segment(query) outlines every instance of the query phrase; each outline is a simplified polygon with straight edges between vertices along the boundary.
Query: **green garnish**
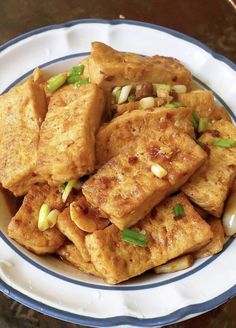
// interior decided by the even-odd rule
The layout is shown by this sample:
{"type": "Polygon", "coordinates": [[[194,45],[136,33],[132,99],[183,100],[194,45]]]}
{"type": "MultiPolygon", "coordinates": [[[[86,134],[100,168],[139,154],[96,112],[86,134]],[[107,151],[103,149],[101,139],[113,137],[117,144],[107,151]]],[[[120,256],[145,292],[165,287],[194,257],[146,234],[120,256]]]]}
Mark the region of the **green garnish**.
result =
{"type": "Polygon", "coordinates": [[[212,145],[213,144],[215,146],[221,147],[224,148],[230,148],[235,146],[236,145],[236,141],[235,141],[231,139],[230,139],[214,138],[213,141],[212,145]]]}
{"type": "Polygon", "coordinates": [[[67,78],[65,73],[61,73],[57,75],[50,78],[47,82],[47,90],[52,93],[56,91],[59,88],[65,83],[67,78]]]}
{"type": "Polygon", "coordinates": [[[74,86],[78,88],[82,86],[83,85],[85,85],[89,83],[89,78],[85,78],[81,79],[73,85],[76,85],[74,86]]]}
{"type": "Polygon", "coordinates": [[[118,103],[121,92],[121,89],[118,89],[115,93],[115,103],[117,104],[118,103]]]}
{"type": "Polygon", "coordinates": [[[135,101],[135,97],[133,96],[128,96],[128,100],[127,98],[128,102],[134,102],[135,101]]]}
{"type": "Polygon", "coordinates": [[[201,117],[199,120],[198,127],[198,131],[199,133],[203,133],[208,130],[209,126],[209,118],[205,117],[201,117]]]}
{"type": "Polygon", "coordinates": [[[73,84],[80,81],[81,79],[80,75],[70,75],[72,76],[68,76],[67,81],[67,83],[72,84],[73,84]]]}
{"type": "Polygon", "coordinates": [[[177,217],[181,217],[185,216],[185,213],[183,205],[181,203],[177,203],[173,208],[173,212],[176,218],[177,217]]]}
{"type": "Polygon", "coordinates": [[[175,108],[184,107],[184,105],[180,102],[171,102],[173,103],[169,103],[164,106],[167,108],[175,108]]]}
{"type": "Polygon", "coordinates": [[[197,113],[195,112],[193,112],[192,115],[192,123],[194,127],[195,130],[198,130],[199,121],[200,119],[197,113]]]}
{"type": "Polygon", "coordinates": [[[146,247],[148,242],[148,239],[146,235],[130,229],[125,229],[121,232],[121,236],[123,240],[137,245],[142,247],[146,247]]]}
{"type": "Polygon", "coordinates": [[[66,182],[59,185],[59,189],[63,189],[63,191],[66,187],[67,183],[66,182]]]}
{"type": "Polygon", "coordinates": [[[66,186],[63,192],[62,197],[62,201],[65,203],[70,193],[74,187],[77,183],[77,180],[75,179],[71,179],[73,180],[69,180],[66,184],[66,186]]]}
{"type": "Polygon", "coordinates": [[[68,76],[76,75],[80,75],[83,74],[84,70],[84,65],[81,65],[73,67],[72,68],[69,72],[68,76]]]}

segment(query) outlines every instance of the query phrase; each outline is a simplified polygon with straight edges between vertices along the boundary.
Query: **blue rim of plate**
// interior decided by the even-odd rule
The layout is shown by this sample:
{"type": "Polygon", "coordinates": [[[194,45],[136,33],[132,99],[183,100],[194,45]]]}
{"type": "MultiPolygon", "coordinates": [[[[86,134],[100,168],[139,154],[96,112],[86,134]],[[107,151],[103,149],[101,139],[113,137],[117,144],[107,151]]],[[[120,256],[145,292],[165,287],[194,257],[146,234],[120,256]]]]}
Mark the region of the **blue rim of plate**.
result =
{"type": "MultiPolygon", "coordinates": [[[[39,302],[23,294],[9,286],[0,279],[0,289],[3,293],[30,308],[42,313],[67,322],[97,327],[102,327],[115,326],[123,324],[127,324],[133,326],[141,325],[144,327],[152,327],[160,325],[167,325],[182,320],[187,316],[196,315],[210,310],[224,303],[229,299],[236,295],[236,284],[223,293],[212,299],[202,303],[189,305],[189,306],[179,309],[165,316],[147,319],[131,317],[132,316],[118,316],[109,318],[94,318],[75,314],[54,308],[39,302]]],[[[184,34],[171,29],[154,24],[131,20],[113,20],[91,19],[83,19],[79,20],[75,20],[60,24],[51,25],[39,28],[23,34],[7,42],[0,46],[0,52],[14,44],[34,35],[53,30],[81,24],[92,23],[114,25],[119,25],[123,24],[134,25],[161,31],[194,44],[201,48],[218,60],[224,62],[236,72],[236,65],[231,61],[225,57],[212,51],[211,49],[199,41],[184,34]]]]}

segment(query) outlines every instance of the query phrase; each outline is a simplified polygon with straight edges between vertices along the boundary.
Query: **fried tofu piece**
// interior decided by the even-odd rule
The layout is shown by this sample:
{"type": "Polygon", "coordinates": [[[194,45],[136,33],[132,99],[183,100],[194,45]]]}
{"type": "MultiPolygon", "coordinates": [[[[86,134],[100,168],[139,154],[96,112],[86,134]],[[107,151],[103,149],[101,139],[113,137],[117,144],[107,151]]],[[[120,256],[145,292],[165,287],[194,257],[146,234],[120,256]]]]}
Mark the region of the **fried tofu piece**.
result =
{"type": "Polygon", "coordinates": [[[219,253],[223,248],[225,241],[224,231],[221,220],[213,217],[207,220],[207,221],[210,226],[213,233],[213,237],[211,241],[206,245],[201,248],[197,251],[192,254],[196,258],[201,258],[210,256],[219,253]]]}
{"type": "Polygon", "coordinates": [[[95,269],[94,265],[90,262],[85,261],[80,252],[73,244],[66,244],[57,250],[56,253],[65,261],[69,263],[86,273],[91,274],[98,277],[102,277],[100,273],[95,269]]]}
{"type": "Polygon", "coordinates": [[[151,131],[138,138],[135,142],[131,143],[118,155],[109,160],[96,174],[91,177],[83,184],[82,191],[88,202],[106,216],[120,229],[131,226],[141,219],[157,204],[172,192],[177,190],[203,163],[208,155],[199,147],[192,138],[168,122],[164,122],[159,124],[155,133],[151,131]],[[156,163],[166,170],[167,175],[163,178],[159,178],[153,173],[151,168],[156,163]]]}
{"type": "Polygon", "coordinates": [[[25,82],[12,88],[6,93],[0,96],[0,183],[7,189],[13,192],[17,196],[24,195],[28,190],[32,184],[43,181],[42,178],[35,174],[39,133],[40,126],[45,116],[47,109],[45,95],[41,86],[31,78],[25,82]]]}
{"type": "Polygon", "coordinates": [[[80,253],[84,261],[87,262],[90,260],[90,256],[85,245],[85,237],[87,233],[78,228],[75,223],[71,220],[69,208],[65,208],[63,212],[58,216],[57,223],[57,227],[61,232],[64,235],[73,243],[80,253]]]}
{"type": "Polygon", "coordinates": [[[62,202],[61,195],[57,188],[49,186],[45,184],[43,185],[35,185],[31,187],[28,193],[25,197],[22,205],[14,217],[12,218],[8,227],[8,236],[36,254],[43,255],[41,254],[53,253],[65,243],[65,237],[55,226],[54,227],[43,232],[38,229],[38,217],[41,206],[45,203],[49,205],[51,209],[56,209],[60,211],[64,208],[65,204],[62,202]]]}
{"type": "Polygon", "coordinates": [[[117,86],[123,86],[127,84],[137,84],[145,82],[156,83],[181,84],[186,85],[188,89],[190,89],[191,81],[191,73],[176,59],[169,57],[159,56],[145,57],[132,53],[126,53],[120,52],[100,42],[93,42],[91,55],[89,58],[89,73],[91,82],[97,84],[107,90],[117,86]]]}
{"type": "Polygon", "coordinates": [[[67,86],[59,94],[58,99],[54,98],[54,105],[51,105],[41,129],[37,165],[37,169],[40,175],[51,185],[57,185],[71,179],[78,178],[82,176],[93,172],[95,164],[95,134],[99,126],[104,107],[104,97],[103,92],[100,88],[93,84],[82,85],[78,90],[71,86],[67,86]],[[64,105],[61,103],[65,101],[64,105]]]}
{"type": "Polygon", "coordinates": [[[212,145],[213,140],[217,137],[225,139],[232,139],[236,141],[236,127],[228,121],[221,120],[215,122],[210,130],[202,135],[199,140],[206,145],[209,152],[209,157],[202,167],[192,176],[182,188],[182,190],[193,202],[214,216],[220,217],[223,211],[224,203],[226,199],[230,188],[236,175],[236,147],[228,148],[223,148],[212,145]]]}
{"type": "Polygon", "coordinates": [[[181,94],[177,94],[178,100],[179,101],[184,105],[193,109],[193,111],[197,113],[200,117],[208,117],[214,120],[218,120],[222,119],[226,120],[231,121],[230,117],[225,108],[223,107],[218,107],[215,102],[213,94],[211,91],[201,90],[194,90],[194,91],[186,93],[181,94]]]}
{"type": "Polygon", "coordinates": [[[152,268],[167,262],[172,259],[197,249],[209,242],[212,237],[212,233],[209,225],[201,218],[187,199],[182,193],[176,196],[170,197],[159,205],[155,207],[147,217],[134,226],[132,229],[140,231],[146,235],[148,239],[148,243],[146,247],[141,247],[129,242],[122,240],[120,231],[114,224],[103,230],[95,232],[86,236],[86,245],[91,256],[91,259],[97,271],[103,276],[107,283],[112,284],[116,284],[138,275],[152,268]],[[184,208],[185,216],[180,218],[174,218],[173,207],[180,202],[184,208]]]}
{"type": "Polygon", "coordinates": [[[96,136],[96,154],[97,162],[99,166],[105,163],[113,157],[119,154],[128,144],[133,142],[140,136],[146,133],[147,130],[155,135],[159,127],[159,123],[166,120],[171,122],[176,126],[185,132],[194,137],[194,131],[192,123],[192,110],[188,108],[182,108],[170,109],[163,107],[150,110],[138,110],[124,114],[115,118],[109,123],[101,127],[96,136]]]}

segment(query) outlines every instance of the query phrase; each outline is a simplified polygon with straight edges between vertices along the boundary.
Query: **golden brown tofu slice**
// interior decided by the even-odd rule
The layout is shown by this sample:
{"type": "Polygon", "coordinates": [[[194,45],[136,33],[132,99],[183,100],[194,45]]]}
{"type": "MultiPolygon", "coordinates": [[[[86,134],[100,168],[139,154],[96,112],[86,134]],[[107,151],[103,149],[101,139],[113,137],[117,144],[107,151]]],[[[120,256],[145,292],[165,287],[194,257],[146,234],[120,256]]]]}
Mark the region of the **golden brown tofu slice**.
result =
{"type": "Polygon", "coordinates": [[[84,260],[84,259],[81,255],[80,251],[73,244],[69,244],[67,243],[56,251],[56,252],[64,261],[69,263],[86,273],[91,274],[98,277],[101,277],[101,274],[97,271],[92,263],[84,260]]]}
{"type": "Polygon", "coordinates": [[[212,237],[212,233],[209,225],[201,218],[187,199],[183,194],[178,194],[177,196],[171,197],[153,209],[150,214],[131,229],[140,231],[147,236],[148,242],[146,247],[141,247],[125,241],[121,237],[121,232],[114,224],[105,229],[86,236],[86,244],[91,257],[92,262],[97,270],[109,284],[116,284],[138,275],[150,269],[166,262],[183,254],[188,253],[208,243],[212,237]],[[176,218],[173,213],[173,209],[176,204],[182,204],[186,215],[180,218],[176,218]]]}
{"type": "Polygon", "coordinates": [[[192,123],[192,110],[188,108],[180,108],[170,109],[163,107],[150,110],[136,110],[132,112],[124,114],[115,118],[109,123],[101,127],[96,136],[96,158],[99,166],[105,163],[113,157],[119,154],[128,144],[133,142],[140,136],[147,133],[146,130],[150,134],[156,134],[159,128],[159,123],[166,120],[171,122],[176,126],[185,132],[194,137],[194,131],[192,123]]]}
{"type": "Polygon", "coordinates": [[[224,107],[220,107],[216,105],[213,94],[211,91],[201,90],[195,90],[190,92],[181,94],[177,94],[178,100],[179,101],[184,105],[189,107],[201,117],[208,117],[214,120],[218,120],[222,119],[226,120],[231,121],[230,117],[225,108],[224,107]]]}
{"type": "Polygon", "coordinates": [[[159,128],[156,129],[156,133],[148,132],[134,142],[129,144],[120,154],[114,157],[101,167],[99,171],[85,182],[82,188],[83,193],[90,204],[99,209],[101,213],[108,217],[115,225],[121,229],[131,226],[144,217],[150,210],[170,193],[177,190],[202,164],[205,160],[207,155],[195,141],[189,136],[168,122],[159,123],[159,128]],[[156,164],[160,165],[166,172],[166,176],[159,178],[152,171],[156,164]]]}
{"type": "Polygon", "coordinates": [[[40,126],[45,116],[47,109],[45,95],[41,86],[31,78],[22,84],[12,88],[10,91],[0,96],[0,182],[4,188],[8,189],[18,196],[25,194],[32,184],[44,181],[39,176],[35,174],[39,133],[40,126]]]}
{"type": "Polygon", "coordinates": [[[31,187],[28,193],[25,197],[22,205],[14,217],[12,218],[8,227],[8,235],[29,250],[39,255],[49,253],[53,253],[64,244],[65,240],[64,236],[55,226],[43,232],[38,229],[38,217],[41,206],[45,203],[49,205],[51,209],[56,209],[60,211],[64,208],[65,204],[61,201],[61,195],[57,188],[49,186],[45,184],[43,185],[35,185],[31,187]]]}
{"type": "Polygon", "coordinates": [[[105,89],[110,89],[116,86],[123,86],[127,84],[137,84],[145,82],[156,83],[181,84],[186,85],[188,89],[190,89],[191,79],[191,73],[176,59],[168,57],[159,56],[145,57],[132,53],[126,53],[120,52],[100,42],[93,42],[91,55],[89,58],[89,73],[91,82],[95,83],[105,89]]]}
{"type": "Polygon", "coordinates": [[[212,127],[212,129],[203,134],[199,140],[204,143],[209,151],[209,157],[202,167],[192,176],[182,188],[182,191],[195,203],[214,216],[220,217],[222,213],[225,201],[236,174],[236,147],[228,148],[223,148],[213,145],[214,138],[232,139],[236,141],[236,127],[228,121],[221,120],[215,122],[212,127]]]}
{"type": "Polygon", "coordinates": [[[219,253],[223,248],[225,241],[224,231],[221,220],[217,218],[212,217],[207,220],[207,222],[210,226],[213,233],[213,237],[211,241],[206,245],[201,248],[195,252],[193,254],[195,258],[201,258],[210,256],[219,253]]]}
{"type": "Polygon", "coordinates": [[[37,169],[40,175],[51,185],[57,185],[71,179],[78,178],[94,171],[95,161],[95,134],[99,126],[104,107],[104,98],[103,91],[93,83],[81,86],[78,90],[71,86],[66,86],[66,90],[61,91],[59,99],[54,99],[55,104],[50,108],[41,129],[37,165],[37,169]],[[67,98],[65,105],[58,105],[56,101],[60,102],[67,98]],[[61,97],[62,92],[64,92],[69,95],[61,97]]]}

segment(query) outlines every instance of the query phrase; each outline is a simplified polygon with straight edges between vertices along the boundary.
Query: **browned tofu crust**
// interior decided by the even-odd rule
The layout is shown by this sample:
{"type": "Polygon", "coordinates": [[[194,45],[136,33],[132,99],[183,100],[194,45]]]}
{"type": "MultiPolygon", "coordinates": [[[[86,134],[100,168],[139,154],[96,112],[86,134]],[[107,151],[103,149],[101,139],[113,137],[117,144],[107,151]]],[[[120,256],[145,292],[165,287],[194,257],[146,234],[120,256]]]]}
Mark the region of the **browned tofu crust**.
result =
{"type": "Polygon", "coordinates": [[[227,111],[224,107],[219,107],[215,102],[213,94],[211,91],[201,90],[197,90],[190,92],[181,94],[177,94],[178,100],[179,101],[184,105],[189,107],[201,117],[208,117],[214,120],[218,120],[222,119],[226,120],[231,121],[230,117],[227,111]]]}
{"type": "Polygon", "coordinates": [[[219,253],[223,248],[225,242],[224,229],[221,220],[217,218],[212,217],[207,220],[207,222],[210,226],[213,233],[213,237],[211,241],[206,245],[201,248],[195,252],[193,254],[195,258],[201,258],[210,256],[219,253]]]}
{"type": "Polygon", "coordinates": [[[111,221],[121,229],[132,225],[145,216],[150,210],[170,193],[178,189],[203,163],[208,155],[199,147],[192,138],[168,122],[162,122],[159,126],[155,133],[147,133],[140,137],[134,142],[130,144],[118,155],[114,157],[108,162],[94,175],[85,182],[82,188],[82,191],[88,202],[110,218],[111,221]],[[152,173],[151,168],[153,164],[159,164],[167,171],[167,175],[163,178],[159,178],[152,173]]]}
{"type": "Polygon", "coordinates": [[[169,57],[157,56],[149,57],[145,57],[132,53],[126,53],[120,52],[100,42],[93,42],[91,55],[89,58],[89,73],[91,82],[96,83],[104,89],[110,89],[116,86],[123,86],[127,84],[137,84],[146,82],[155,83],[182,84],[186,85],[188,89],[190,89],[191,79],[191,73],[176,59],[169,57]]]}
{"type": "Polygon", "coordinates": [[[61,195],[57,188],[49,186],[45,184],[43,185],[35,185],[31,187],[28,193],[25,197],[22,205],[14,217],[12,218],[8,227],[8,235],[29,250],[40,255],[49,253],[53,253],[65,243],[65,236],[55,227],[42,232],[38,228],[38,221],[39,211],[43,203],[45,203],[49,205],[51,209],[56,209],[60,211],[64,208],[65,204],[61,201],[61,195]]]}
{"type": "Polygon", "coordinates": [[[149,269],[164,263],[183,254],[188,253],[197,249],[209,242],[212,237],[212,233],[209,225],[201,218],[187,199],[183,194],[178,194],[177,196],[171,197],[155,207],[147,217],[131,228],[137,230],[146,235],[148,239],[147,247],[141,247],[125,241],[121,237],[121,232],[114,224],[101,231],[97,231],[92,234],[86,236],[86,244],[91,257],[92,262],[97,270],[109,284],[115,284],[141,274],[149,269]],[[176,218],[173,213],[173,207],[180,203],[184,207],[185,216],[180,218],[176,218]]]}
{"type": "Polygon", "coordinates": [[[119,154],[128,144],[133,142],[142,135],[147,133],[152,134],[150,133],[156,134],[159,127],[159,123],[166,120],[171,122],[176,126],[193,137],[195,136],[192,121],[192,110],[188,108],[182,108],[170,109],[163,107],[150,110],[136,110],[132,112],[124,114],[115,118],[109,123],[102,125],[96,136],[96,157],[98,166],[99,166],[105,163],[113,157],[119,154]]]}
{"type": "Polygon", "coordinates": [[[57,254],[65,261],[69,263],[86,273],[91,274],[98,277],[102,277],[100,273],[97,271],[92,263],[88,261],[85,261],[80,252],[75,246],[75,245],[67,243],[56,251],[57,254]]]}
{"type": "Polygon", "coordinates": [[[67,86],[58,93],[58,97],[52,97],[53,104],[49,105],[50,109],[47,114],[41,129],[37,165],[37,169],[40,175],[51,185],[57,185],[71,179],[78,178],[94,171],[95,161],[95,134],[99,126],[104,107],[104,97],[103,92],[100,88],[93,84],[82,85],[78,90],[72,86],[67,86]]]}
{"type": "Polygon", "coordinates": [[[39,129],[47,111],[44,91],[36,81],[31,78],[22,84],[13,88],[6,93],[0,96],[0,182],[4,188],[11,190],[17,196],[25,194],[32,184],[43,181],[44,180],[35,174],[37,154],[37,150],[39,138],[39,129]]]}
{"type": "Polygon", "coordinates": [[[182,191],[195,203],[214,216],[220,217],[222,213],[225,201],[236,174],[236,147],[228,148],[223,148],[212,145],[214,138],[219,137],[225,139],[232,139],[236,141],[236,127],[228,121],[221,120],[216,122],[215,122],[210,130],[203,134],[199,140],[207,145],[207,149],[209,150],[209,157],[202,167],[198,170],[182,188],[182,191]]]}

